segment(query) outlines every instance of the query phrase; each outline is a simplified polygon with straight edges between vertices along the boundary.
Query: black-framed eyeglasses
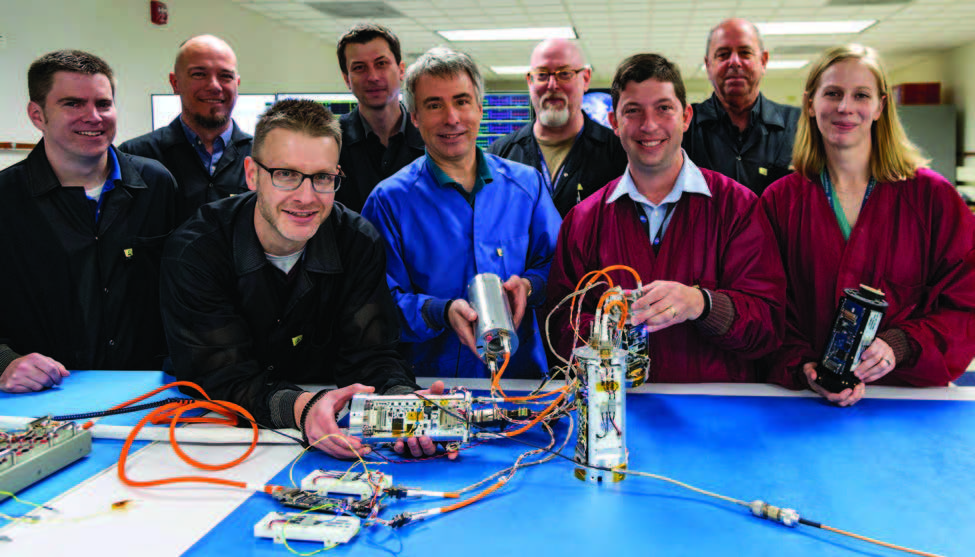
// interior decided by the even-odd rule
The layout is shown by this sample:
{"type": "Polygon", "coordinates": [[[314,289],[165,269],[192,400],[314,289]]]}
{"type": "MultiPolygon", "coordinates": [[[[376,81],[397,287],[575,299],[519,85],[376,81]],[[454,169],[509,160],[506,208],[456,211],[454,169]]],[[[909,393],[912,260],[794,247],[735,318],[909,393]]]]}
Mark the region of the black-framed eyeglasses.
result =
{"type": "Polygon", "coordinates": [[[528,72],[528,76],[537,84],[546,84],[553,75],[558,83],[565,83],[569,81],[579,73],[587,69],[586,67],[576,69],[564,69],[552,72],[540,70],[535,70],[528,72]]]}
{"type": "Polygon", "coordinates": [[[315,192],[323,194],[335,193],[340,187],[345,175],[341,173],[335,174],[320,172],[313,174],[305,174],[295,170],[284,168],[269,168],[257,160],[253,159],[256,164],[270,174],[272,186],[282,190],[289,191],[297,190],[307,177],[310,181],[315,192]]]}

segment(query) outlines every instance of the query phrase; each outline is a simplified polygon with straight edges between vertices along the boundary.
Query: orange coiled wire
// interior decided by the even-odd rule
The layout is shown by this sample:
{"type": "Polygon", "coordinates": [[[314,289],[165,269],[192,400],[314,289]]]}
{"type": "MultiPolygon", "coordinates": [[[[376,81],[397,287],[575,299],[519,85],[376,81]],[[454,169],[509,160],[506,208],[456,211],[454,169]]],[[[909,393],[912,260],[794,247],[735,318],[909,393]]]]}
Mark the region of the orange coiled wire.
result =
{"type": "MultiPolygon", "coordinates": [[[[249,485],[239,481],[201,476],[183,476],[144,481],[128,478],[125,467],[132,444],[143,427],[150,422],[154,424],[169,423],[169,439],[174,451],[184,462],[201,469],[214,471],[228,469],[242,462],[251,455],[256,448],[259,434],[258,427],[251,414],[239,405],[224,401],[213,401],[201,387],[192,382],[178,381],[158,388],[137,398],[118,405],[112,409],[120,408],[136,403],[157,393],[175,386],[184,386],[197,390],[205,400],[198,400],[187,403],[171,403],[155,409],[140,420],[127,437],[120,453],[118,467],[118,477],[123,484],[133,487],[149,487],[186,482],[214,484],[247,489],[249,485]],[[180,423],[215,423],[236,426],[238,414],[242,416],[251,424],[253,435],[250,445],[242,455],[232,461],[221,464],[208,464],[192,458],[182,450],[175,437],[176,425],[180,423]],[[182,417],[186,411],[199,408],[218,413],[223,418],[209,417],[182,417]]],[[[272,486],[266,486],[264,491],[269,491],[272,486]]]]}

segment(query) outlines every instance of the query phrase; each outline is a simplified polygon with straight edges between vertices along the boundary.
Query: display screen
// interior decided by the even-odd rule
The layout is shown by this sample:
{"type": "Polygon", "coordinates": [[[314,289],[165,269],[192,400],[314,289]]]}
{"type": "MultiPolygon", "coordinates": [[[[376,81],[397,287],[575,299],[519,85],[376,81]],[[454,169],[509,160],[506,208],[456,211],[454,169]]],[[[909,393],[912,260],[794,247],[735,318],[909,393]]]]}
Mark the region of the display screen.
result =
{"type": "MultiPolygon", "coordinates": [[[[477,144],[483,148],[489,146],[493,141],[518,129],[531,121],[531,105],[528,93],[485,93],[484,113],[480,127],[477,144]]],[[[239,94],[233,113],[233,118],[243,132],[253,135],[258,118],[274,102],[286,99],[305,99],[323,103],[335,116],[341,116],[350,112],[357,104],[356,98],[350,93],[278,93],[273,95],[269,94],[239,94]]],[[[181,112],[180,96],[173,94],[152,94],[151,98],[152,106],[152,124],[153,130],[166,126],[181,112]]]]}

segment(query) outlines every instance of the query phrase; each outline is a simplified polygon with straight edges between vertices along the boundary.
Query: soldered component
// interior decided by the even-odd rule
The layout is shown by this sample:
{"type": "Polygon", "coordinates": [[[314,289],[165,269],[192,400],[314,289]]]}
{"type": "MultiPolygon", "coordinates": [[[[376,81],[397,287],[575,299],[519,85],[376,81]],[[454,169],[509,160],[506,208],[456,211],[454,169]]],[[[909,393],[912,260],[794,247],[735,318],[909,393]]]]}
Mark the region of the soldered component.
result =
{"type": "Polygon", "coordinates": [[[357,500],[353,497],[339,498],[327,497],[314,492],[296,488],[281,488],[271,492],[272,497],[285,506],[321,513],[336,514],[346,514],[351,513],[364,518],[370,516],[374,508],[382,508],[377,504],[373,504],[371,500],[357,500]]]}
{"type": "Polygon", "coordinates": [[[355,395],[351,403],[349,418],[349,435],[360,437],[363,442],[370,444],[393,441],[412,436],[428,436],[434,441],[453,442],[468,442],[471,428],[465,418],[471,415],[472,398],[470,392],[459,392],[445,395],[426,395],[422,398],[412,395],[401,395],[389,396],[366,394],[355,395]]]}

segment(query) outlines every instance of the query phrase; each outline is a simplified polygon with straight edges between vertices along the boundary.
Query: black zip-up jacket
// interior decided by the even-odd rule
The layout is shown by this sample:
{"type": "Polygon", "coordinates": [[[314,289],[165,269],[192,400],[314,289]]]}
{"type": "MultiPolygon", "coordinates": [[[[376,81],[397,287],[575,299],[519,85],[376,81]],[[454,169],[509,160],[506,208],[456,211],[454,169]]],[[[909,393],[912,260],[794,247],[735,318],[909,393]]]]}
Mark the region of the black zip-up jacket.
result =
{"type": "MultiPolygon", "coordinates": [[[[623,174],[627,164],[627,157],[619,140],[611,129],[597,123],[584,113],[584,123],[581,133],[566,157],[561,170],[553,184],[552,198],[562,218],[580,201],[623,174]]],[[[533,123],[528,123],[520,129],[497,140],[486,151],[503,158],[529,165],[544,173],[538,144],[532,130],[533,123]]]]}
{"type": "Polygon", "coordinates": [[[122,177],[112,190],[104,193],[101,215],[96,225],[93,208],[81,188],[62,188],[46,156],[43,139],[25,159],[0,173],[0,259],[6,267],[0,274],[0,290],[4,297],[0,320],[0,372],[19,356],[37,352],[57,360],[70,369],[161,369],[165,346],[159,310],[158,282],[161,253],[166,238],[176,225],[176,185],[171,175],[159,162],[116,152],[122,177]]]}
{"type": "Polygon", "coordinates": [[[693,114],[691,123],[683,138],[683,147],[692,161],[700,167],[716,171],[743,184],[760,196],[771,183],[789,174],[793,147],[799,115],[799,108],[770,101],[760,94],[752,109],[748,128],[742,134],[731,122],[730,118],[713,93],[705,102],[693,104],[693,114]]]}
{"type": "Polygon", "coordinates": [[[384,147],[375,134],[367,134],[357,107],[340,118],[342,133],[342,147],[339,165],[346,176],[334,199],[355,212],[361,212],[366,200],[371,192],[379,183],[424,154],[425,150],[423,140],[418,130],[413,124],[408,113],[403,109],[404,126],[402,132],[391,137],[388,146],[384,147]]]}
{"type": "Polygon", "coordinates": [[[416,388],[411,370],[396,350],[399,337],[398,315],[387,286],[385,271],[385,247],[376,230],[359,215],[335,203],[330,214],[306,245],[303,256],[287,276],[268,261],[254,227],[255,193],[248,193],[206,205],[171,236],[164,253],[161,286],[164,323],[176,377],[197,383],[213,398],[237,403],[250,411],[258,422],[276,427],[295,427],[293,405],[301,391],[294,383],[349,385],[356,382],[374,386],[378,393],[412,392],[416,388]]]}
{"type": "Polygon", "coordinates": [[[231,141],[227,144],[212,176],[208,172],[195,149],[187,138],[178,115],[169,125],[125,142],[119,146],[119,150],[159,161],[171,172],[179,187],[180,195],[179,218],[181,222],[192,216],[200,205],[248,191],[244,173],[244,159],[251,154],[253,137],[239,129],[234,121],[231,141]]]}

